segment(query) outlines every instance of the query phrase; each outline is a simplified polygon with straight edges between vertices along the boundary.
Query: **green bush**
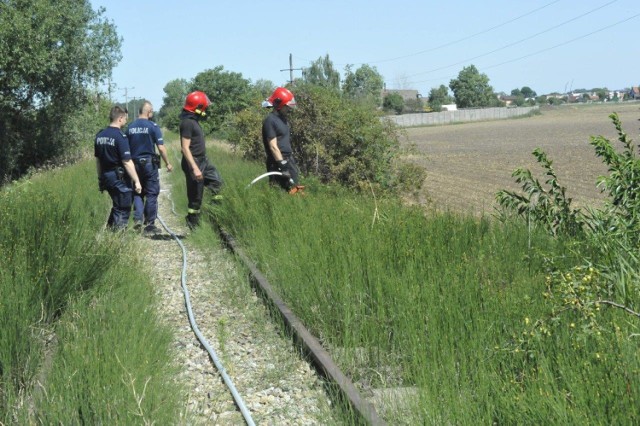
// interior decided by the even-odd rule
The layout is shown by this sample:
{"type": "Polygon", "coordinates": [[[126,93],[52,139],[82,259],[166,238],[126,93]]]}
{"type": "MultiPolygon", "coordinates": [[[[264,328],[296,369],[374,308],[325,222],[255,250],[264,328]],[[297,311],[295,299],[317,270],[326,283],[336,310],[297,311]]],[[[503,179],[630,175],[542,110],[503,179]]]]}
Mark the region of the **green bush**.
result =
{"type": "Polygon", "coordinates": [[[512,212],[544,228],[557,237],[572,241],[572,251],[580,263],[569,270],[556,264],[558,257],[549,257],[545,297],[549,300],[551,307],[548,317],[538,319],[527,333],[532,336],[547,335],[561,324],[560,317],[571,317],[575,335],[581,338],[600,336],[606,331],[611,336],[617,336],[619,331],[618,323],[628,321],[636,327],[640,326],[640,259],[637,253],[640,246],[640,199],[637,192],[640,182],[640,159],[635,151],[635,146],[623,130],[616,113],[610,115],[623,148],[622,152],[618,152],[610,141],[602,136],[592,137],[591,142],[596,154],[608,168],[609,175],[598,178],[598,185],[608,197],[603,209],[591,209],[585,213],[570,206],[571,200],[565,196],[565,188],[558,184],[551,162],[541,150],[537,149],[533,153],[546,171],[548,190],[544,188],[529,170],[515,170],[514,175],[526,194],[501,190],[497,195],[498,203],[507,211],[512,212]],[[606,313],[606,308],[612,308],[616,314],[606,313]],[[623,315],[630,320],[621,319],[617,315],[623,315]]]}
{"type": "MultiPolygon", "coordinates": [[[[344,97],[332,90],[316,86],[301,84],[293,89],[298,105],[290,117],[294,155],[303,175],[315,175],[324,183],[336,182],[348,187],[369,191],[372,186],[377,190],[401,190],[421,188],[425,177],[424,169],[404,163],[399,141],[401,135],[397,126],[387,120],[383,120],[370,108],[344,97]]],[[[229,141],[246,159],[263,160],[265,155],[261,137],[261,124],[267,112],[255,106],[238,113],[228,121],[226,130],[229,141]]]]}
{"type": "Polygon", "coordinates": [[[396,93],[390,93],[384,97],[383,102],[383,109],[389,112],[393,111],[397,114],[401,114],[404,108],[404,100],[400,94],[396,93]]]}

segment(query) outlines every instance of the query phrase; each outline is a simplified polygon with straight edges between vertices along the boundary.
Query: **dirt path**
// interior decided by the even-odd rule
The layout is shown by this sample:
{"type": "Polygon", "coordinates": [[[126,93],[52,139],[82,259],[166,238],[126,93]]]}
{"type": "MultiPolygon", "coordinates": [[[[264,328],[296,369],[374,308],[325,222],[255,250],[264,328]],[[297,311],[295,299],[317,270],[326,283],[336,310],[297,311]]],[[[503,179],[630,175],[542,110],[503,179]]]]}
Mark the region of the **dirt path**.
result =
{"type": "MultiPolygon", "coordinates": [[[[302,359],[287,338],[283,337],[271,321],[264,306],[251,289],[242,271],[238,271],[231,254],[214,243],[210,252],[200,252],[189,242],[189,232],[184,224],[184,218],[172,213],[171,188],[162,170],[161,174],[162,190],[159,201],[159,215],[173,232],[181,237],[188,253],[187,283],[195,319],[201,332],[214,350],[243,400],[256,424],[298,425],[335,423],[331,418],[330,405],[321,380],[307,362],[302,359]]],[[[141,249],[151,261],[151,271],[159,298],[161,319],[172,328],[175,334],[175,360],[180,372],[180,379],[189,391],[181,419],[176,419],[179,424],[203,424],[232,425],[245,424],[242,416],[207,351],[201,346],[189,324],[181,282],[182,252],[178,245],[165,230],[155,237],[141,237],[141,249]]]]}

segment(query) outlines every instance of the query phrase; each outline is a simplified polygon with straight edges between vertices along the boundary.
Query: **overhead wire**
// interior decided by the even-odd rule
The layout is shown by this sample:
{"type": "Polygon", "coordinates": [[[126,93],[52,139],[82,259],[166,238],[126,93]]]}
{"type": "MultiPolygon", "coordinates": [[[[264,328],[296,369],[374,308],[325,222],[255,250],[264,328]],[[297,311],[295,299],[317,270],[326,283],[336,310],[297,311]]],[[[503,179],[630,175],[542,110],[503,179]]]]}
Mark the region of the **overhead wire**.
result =
{"type": "MultiPolygon", "coordinates": [[[[394,57],[395,58],[382,59],[374,61],[338,64],[335,65],[355,65],[374,64],[394,61],[431,52],[448,47],[487,33],[504,26],[512,23],[535,13],[552,5],[561,1],[562,0],[555,0],[551,2],[517,16],[492,27],[487,28],[478,32],[447,43],[414,53],[410,53],[406,55],[394,57]]],[[[308,62],[313,62],[312,60],[303,58],[296,56],[296,59],[308,62]]]]}
{"type": "Polygon", "coordinates": [[[366,62],[357,63],[352,65],[372,64],[388,62],[407,58],[442,49],[490,32],[528,16],[533,14],[552,5],[561,1],[562,0],[555,0],[540,7],[532,10],[502,23],[470,35],[438,46],[417,52],[392,58],[366,62]]]}
{"type": "MultiPolygon", "coordinates": [[[[551,2],[516,17],[503,22],[499,24],[472,34],[438,46],[417,52],[392,58],[384,59],[373,61],[353,63],[340,63],[334,64],[339,66],[344,65],[359,65],[389,62],[435,51],[447,47],[451,46],[470,39],[480,35],[482,35],[531,15],[556,3],[560,2],[562,0],[555,0],[551,2]]],[[[308,62],[314,62],[310,60],[296,56],[297,59],[308,62]]]]}
{"type": "Polygon", "coordinates": [[[541,31],[521,39],[498,48],[452,64],[432,69],[432,70],[422,72],[410,75],[407,77],[411,77],[445,69],[480,58],[484,57],[513,46],[517,45],[568,24],[595,12],[604,8],[618,1],[619,0],[613,0],[596,8],[590,10],[582,14],[541,31]]]}
{"type": "MultiPolygon", "coordinates": [[[[574,38],[555,45],[537,51],[532,53],[521,56],[517,58],[512,59],[495,64],[487,66],[483,66],[482,69],[489,69],[498,67],[509,63],[516,62],[523,59],[540,54],[553,49],[569,44],[592,35],[606,30],[624,23],[637,18],[640,17],[640,12],[624,19],[590,32],[574,38]]],[[[426,82],[430,81],[434,81],[436,79],[428,79],[430,80],[410,81],[414,84],[426,82]]]]}
{"type": "MultiPolygon", "coordinates": [[[[487,52],[447,65],[410,75],[407,77],[413,77],[442,70],[478,59],[525,42],[541,35],[552,31],[586,16],[592,14],[617,2],[619,0],[612,0],[586,12],[541,31],[487,52]]],[[[432,48],[409,54],[381,60],[351,64],[351,65],[384,63],[407,58],[434,51],[448,47],[487,33],[535,13],[561,1],[556,0],[494,26],[475,33],[432,48]]],[[[574,38],[547,48],[542,49],[535,52],[489,66],[482,69],[488,69],[514,62],[557,48],[629,21],[638,17],[640,14],[638,14],[574,38]]],[[[408,81],[413,84],[431,81],[440,81],[452,77],[442,77],[416,81],[408,81]]]]}
{"type": "Polygon", "coordinates": [[[497,67],[502,65],[520,60],[563,46],[592,35],[606,30],[613,27],[624,23],[636,18],[640,17],[640,13],[639,13],[617,22],[593,31],[583,35],[566,41],[550,47],[543,49],[537,51],[517,58],[500,63],[485,67],[482,69],[488,69],[497,67]]]}

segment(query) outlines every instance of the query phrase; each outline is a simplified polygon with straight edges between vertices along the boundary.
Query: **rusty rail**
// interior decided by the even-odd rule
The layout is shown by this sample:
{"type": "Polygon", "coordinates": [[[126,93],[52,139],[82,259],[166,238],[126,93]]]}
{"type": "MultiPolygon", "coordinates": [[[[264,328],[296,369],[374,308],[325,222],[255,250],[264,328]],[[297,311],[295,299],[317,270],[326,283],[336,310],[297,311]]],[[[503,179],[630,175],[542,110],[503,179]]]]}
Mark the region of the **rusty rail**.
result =
{"type": "Polygon", "coordinates": [[[225,243],[241,260],[250,272],[255,284],[263,295],[278,311],[284,320],[285,324],[312,359],[315,365],[323,375],[338,386],[340,390],[351,406],[368,424],[376,426],[386,423],[379,417],[373,405],[362,397],[352,382],[339,368],[332,359],[328,352],[324,349],[316,337],[312,335],[274,290],[268,281],[254,263],[237,244],[232,236],[218,225],[218,232],[225,243]]]}

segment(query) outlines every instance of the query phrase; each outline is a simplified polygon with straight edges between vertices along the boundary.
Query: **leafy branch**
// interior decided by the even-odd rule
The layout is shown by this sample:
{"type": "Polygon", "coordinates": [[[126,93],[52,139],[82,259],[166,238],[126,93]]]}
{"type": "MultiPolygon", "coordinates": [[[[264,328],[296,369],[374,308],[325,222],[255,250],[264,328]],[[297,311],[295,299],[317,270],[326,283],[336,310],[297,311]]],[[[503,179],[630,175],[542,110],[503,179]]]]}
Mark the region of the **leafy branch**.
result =
{"type": "Polygon", "coordinates": [[[513,191],[501,190],[496,195],[497,201],[501,207],[545,227],[552,235],[556,236],[560,234],[575,235],[580,233],[584,224],[584,218],[579,209],[573,209],[571,205],[572,199],[566,196],[566,187],[559,184],[557,176],[552,166],[552,162],[542,150],[538,148],[532,152],[538,162],[545,170],[547,190],[532,174],[528,169],[518,169],[513,172],[512,176],[516,178],[516,182],[522,186],[524,194],[519,194],[513,191]]]}
{"type": "Polygon", "coordinates": [[[589,210],[587,215],[571,207],[571,199],[566,196],[566,188],[560,185],[550,159],[540,148],[532,153],[545,171],[546,178],[544,185],[527,169],[518,169],[511,174],[522,187],[522,193],[504,190],[497,192],[496,197],[500,207],[542,227],[556,237],[573,239],[584,263],[568,271],[555,267],[552,262],[543,296],[552,304],[551,321],[540,320],[533,323],[538,325],[526,335],[531,336],[550,335],[551,324],[560,324],[560,316],[573,312],[583,324],[582,333],[597,334],[607,323],[601,321],[601,305],[614,307],[639,320],[640,314],[636,308],[640,303],[640,258],[636,254],[640,246],[640,162],[634,144],[624,131],[618,115],[614,113],[609,116],[615,126],[622,148],[619,153],[610,141],[602,136],[591,137],[590,143],[594,148],[596,156],[608,167],[608,175],[598,178],[597,187],[608,196],[603,209],[589,210]]]}

